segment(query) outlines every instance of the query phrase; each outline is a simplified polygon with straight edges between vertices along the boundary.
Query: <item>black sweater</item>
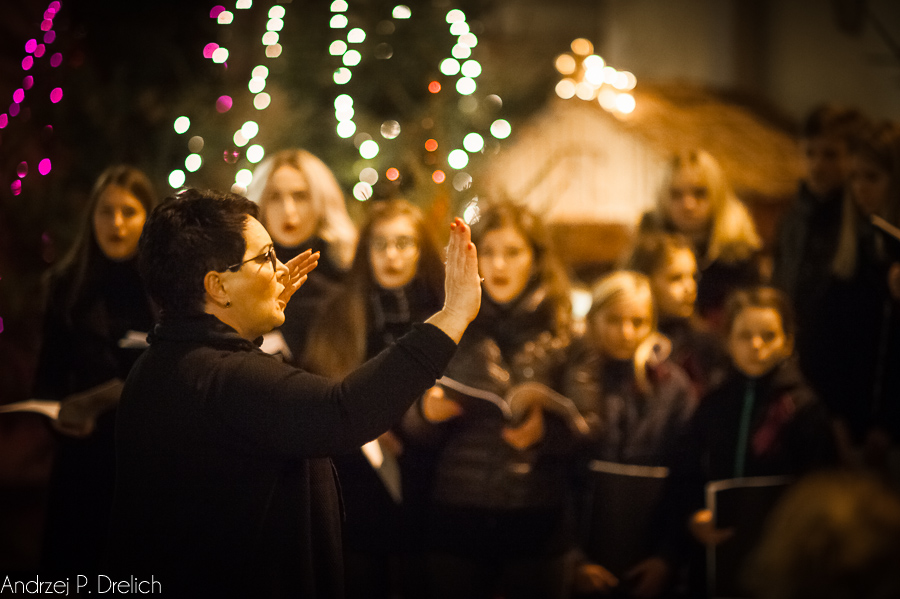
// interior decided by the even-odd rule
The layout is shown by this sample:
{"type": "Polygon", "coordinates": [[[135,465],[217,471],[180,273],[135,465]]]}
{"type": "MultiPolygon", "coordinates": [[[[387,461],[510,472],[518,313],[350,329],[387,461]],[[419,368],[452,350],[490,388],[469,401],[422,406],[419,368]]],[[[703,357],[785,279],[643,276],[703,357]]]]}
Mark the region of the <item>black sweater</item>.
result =
{"type": "Polygon", "coordinates": [[[213,316],[165,321],[154,330],[150,348],[134,367],[123,392],[117,423],[118,474],[111,530],[111,572],[157,577],[164,592],[180,595],[342,597],[339,493],[328,456],[351,450],[383,433],[438,378],[455,351],[455,343],[433,325],[421,325],[338,383],[312,375],[264,353],[213,316]]]}

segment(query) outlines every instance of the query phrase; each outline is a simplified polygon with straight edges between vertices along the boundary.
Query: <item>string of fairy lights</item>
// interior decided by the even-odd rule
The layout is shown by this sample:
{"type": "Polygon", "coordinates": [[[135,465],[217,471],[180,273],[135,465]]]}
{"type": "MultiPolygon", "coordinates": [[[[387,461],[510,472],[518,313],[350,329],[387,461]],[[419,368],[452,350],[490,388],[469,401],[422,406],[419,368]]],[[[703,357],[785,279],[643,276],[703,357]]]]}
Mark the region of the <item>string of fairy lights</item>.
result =
{"type": "Polygon", "coordinates": [[[603,58],[594,53],[594,46],[588,39],[578,38],[571,43],[571,52],[561,54],[556,58],[555,65],[557,70],[563,77],[557,84],[555,90],[559,97],[566,100],[576,97],[585,101],[597,101],[606,111],[621,117],[632,113],[636,107],[636,100],[631,92],[636,86],[636,78],[631,72],[618,70],[607,64],[603,58]]]}
{"type": "MultiPolygon", "coordinates": [[[[466,21],[465,13],[458,9],[452,9],[445,13],[450,35],[457,37],[450,56],[441,61],[439,67],[441,74],[448,78],[459,76],[454,85],[455,91],[461,96],[460,109],[467,113],[477,109],[479,103],[472,97],[478,87],[476,80],[482,73],[482,65],[470,57],[479,40],[466,21]]],[[[358,180],[352,191],[353,196],[363,202],[372,196],[373,187],[380,177],[378,170],[365,161],[370,161],[380,154],[381,148],[373,135],[366,131],[360,131],[353,119],[355,115],[354,98],[348,93],[339,93],[335,98],[334,104],[337,135],[343,139],[352,138],[364,163],[359,169],[358,180]]],[[[346,15],[350,5],[344,0],[335,0],[331,5],[330,27],[340,32],[340,37],[331,42],[328,53],[341,59],[341,65],[332,73],[335,86],[344,86],[352,80],[354,67],[359,65],[364,57],[356,47],[366,39],[366,31],[360,27],[349,28],[344,36],[343,31],[351,25],[346,15]]],[[[457,171],[452,180],[453,187],[460,192],[471,184],[472,177],[464,171],[470,160],[470,155],[481,153],[485,147],[485,138],[478,131],[469,131],[446,155],[446,164],[451,169],[457,171]]],[[[383,145],[400,137],[403,128],[399,120],[389,119],[382,122],[379,129],[383,145]]],[[[511,127],[507,120],[497,119],[489,126],[490,134],[498,140],[506,139],[511,133],[511,127]]],[[[393,20],[407,20],[414,17],[410,6],[396,5],[390,14],[393,20]]],[[[435,164],[439,161],[434,155],[440,145],[436,139],[430,138],[424,143],[427,154],[426,164],[435,164]]],[[[390,59],[394,50],[389,44],[381,43],[374,47],[374,59],[390,59]]],[[[384,177],[390,181],[395,181],[403,175],[399,167],[391,165],[384,168],[384,177]]],[[[435,184],[444,184],[448,174],[439,166],[432,171],[431,178],[435,184]]],[[[433,94],[441,93],[445,86],[438,79],[428,82],[428,91],[433,94]]],[[[485,101],[502,107],[502,100],[496,95],[490,95],[485,101]]],[[[381,33],[394,33],[393,23],[387,22],[389,26],[381,33]]]]}
{"type": "MultiPolygon", "coordinates": [[[[30,116],[30,110],[25,104],[26,98],[34,95],[35,76],[38,70],[39,62],[46,61],[53,70],[62,64],[63,58],[60,52],[51,52],[49,48],[56,39],[56,33],[53,28],[53,21],[61,9],[61,3],[53,0],[44,11],[40,27],[42,35],[28,40],[25,45],[25,56],[20,65],[25,74],[20,87],[13,91],[11,103],[5,112],[0,113],[0,131],[12,125],[14,120],[27,120],[30,116]]],[[[13,195],[21,195],[26,178],[31,170],[27,160],[22,160],[16,166],[16,177],[10,184],[10,189],[13,195]]],[[[52,162],[48,155],[37,160],[37,172],[42,176],[48,175],[52,169],[52,162]]],[[[63,91],[61,87],[53,87],[50,91],[48,97],[51,103],[58,104],[63,98],[63,91]]],[[[50,124],[46,124],[43,132],[52,134],[54,127],[50,124]]]]}

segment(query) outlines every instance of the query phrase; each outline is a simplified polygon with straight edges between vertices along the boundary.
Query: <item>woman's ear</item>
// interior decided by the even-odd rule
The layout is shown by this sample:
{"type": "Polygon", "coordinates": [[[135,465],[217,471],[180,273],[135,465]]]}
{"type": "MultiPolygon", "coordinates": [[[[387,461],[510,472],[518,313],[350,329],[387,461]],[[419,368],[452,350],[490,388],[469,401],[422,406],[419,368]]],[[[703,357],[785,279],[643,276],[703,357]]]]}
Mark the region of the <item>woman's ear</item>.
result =
{"type": "Polygon", "coordinates": [[[216,271],[208,271],[203,280],[204,286],[208,299],[215,304],[221,306],[228,306],[230,302],[221,273],[216,271]]]}

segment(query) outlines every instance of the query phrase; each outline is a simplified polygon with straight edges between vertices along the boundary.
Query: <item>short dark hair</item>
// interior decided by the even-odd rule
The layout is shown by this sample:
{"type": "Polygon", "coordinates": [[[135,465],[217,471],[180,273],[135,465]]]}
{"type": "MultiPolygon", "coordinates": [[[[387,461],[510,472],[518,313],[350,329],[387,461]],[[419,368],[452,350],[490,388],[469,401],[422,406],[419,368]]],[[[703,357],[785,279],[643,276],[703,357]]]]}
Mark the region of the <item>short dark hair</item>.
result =
{"type": "Polygon", "coordinates": [[[840,139],[848,144],[868,125],[868,119],[856,108],[834,104],[822,104],[813,109],[807,116],[801,127],[801,138],[808,139],[823,136],[832,136],[840,139]]]}
{"type": "Polygon", "coordinates": [[[793,338],[795,333],[795,318],[791,303],[787,295],[777,288],[766,286],[753,287],[738,289],[730,294],[725,303],[725,329],[726,335],[730,335],[738,315],[747,308],[770,308],[775,310],[780,316],[782,323],[782,327],[786,336],[793,338]]]}
{"type": "Polygon", "coordinates": [[[640,272],[647,276],[652,277],[658,271],[668,265],[672,255],[677,251],[686,250],[694,254],[694,249],[689,239],[683,235],[658,232],[639,233],[629,256],[622,267],[626,269],[640,272]]]}
{"type": "Polygon", "coordinates": [[[208,271],[224,271],[231,265],[241,261],[246,251],[244,232],[247,216],[257,218],[259,210],[257,205],[242,196],[209,190],[187,189],[167,199],[154,210],[146,222],[139,243],[138,265],[149,294],[166,315],[178,314],[185,315],[203,313],[205,292],[203,280],[208,271]]]}

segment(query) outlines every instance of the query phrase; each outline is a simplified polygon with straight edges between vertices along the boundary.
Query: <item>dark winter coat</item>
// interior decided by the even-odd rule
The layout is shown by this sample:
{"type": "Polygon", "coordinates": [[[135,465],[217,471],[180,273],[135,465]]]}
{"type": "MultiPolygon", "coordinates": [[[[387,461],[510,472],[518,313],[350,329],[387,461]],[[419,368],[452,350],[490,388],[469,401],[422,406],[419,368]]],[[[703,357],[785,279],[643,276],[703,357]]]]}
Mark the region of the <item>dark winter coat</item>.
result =
{"type": "Polygon", "coordinates": [[[455,343],[433,325],[416,325],[408,335],[337,383],[306,373],[264,353],[211,315],[162,322],[152,335],[150,348],[135,366],[125,385],[117,425],[118,474],[111,532],[110,571],[122,574],[155,575],[165,592],[211,596],[341,597],[343,580],[340,539],[340,495],[329,456],[356,448],[385,431],[440,375],[455,350],[455,343]]]}

